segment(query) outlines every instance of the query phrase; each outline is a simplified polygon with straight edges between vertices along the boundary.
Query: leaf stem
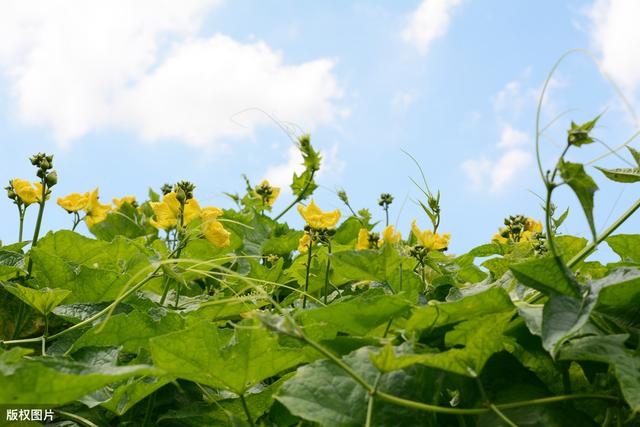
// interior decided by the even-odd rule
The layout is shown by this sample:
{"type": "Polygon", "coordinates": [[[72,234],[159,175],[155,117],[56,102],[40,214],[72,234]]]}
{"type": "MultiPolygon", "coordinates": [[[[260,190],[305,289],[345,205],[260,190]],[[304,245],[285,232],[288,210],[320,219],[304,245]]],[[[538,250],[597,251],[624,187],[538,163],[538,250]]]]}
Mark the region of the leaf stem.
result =
{"type": "Polygon", "coordinates": [[[327,304],[329,279],[330,270],[331,266],[331,257],[332,249],[331,244],[329,240],[327,240],[328,255],[326,269],[325,274],[324,295],[324,302],[325,306],[327,304]]]}
{"type": "MultiPolygon", "coordinates": [[[[46,199],[47,187],[46,181],[43,177],[41,180],[42,186],[41,200],[39,203],[39,209],[33,236],[31,244],[31,248],[34,248],[37,244],[38,239],[42,221],[44,209],[46,203],[46,199]]],[[[31,276],[31,274],[33,263],[32,259],[30,256],[27,271],[27,276],[31,276]]]]}
{"type": "Polygon", "coordinates": [[[305,282],[303,300],[302,309],[306,308],[307,296],[309,283],[310,271],[312,257],[313,237],[310,231],[310,235],[308,249],[308,253],[306,269],[305,282]]]}
{"type": "Polygon", "coordinates": [[[245,413],[247,417],[249,423],[251,427],[255,427],[255,425],[251,416],[251,414],[247,405],[244,395],[241,394],[240,397],[241,402],[245,413]]]}
{"type": "Polygon", "coordinates": [[[306,192],[309,187],[313,181],[315,171],[312,171],[308,180],[305,185],[305,186],[301,192],[292,203],[285,208],[281,213],[274,218],[274,221],[277,221],[293,207],[297,203],[304,199],[306,196],[306,192]]]}

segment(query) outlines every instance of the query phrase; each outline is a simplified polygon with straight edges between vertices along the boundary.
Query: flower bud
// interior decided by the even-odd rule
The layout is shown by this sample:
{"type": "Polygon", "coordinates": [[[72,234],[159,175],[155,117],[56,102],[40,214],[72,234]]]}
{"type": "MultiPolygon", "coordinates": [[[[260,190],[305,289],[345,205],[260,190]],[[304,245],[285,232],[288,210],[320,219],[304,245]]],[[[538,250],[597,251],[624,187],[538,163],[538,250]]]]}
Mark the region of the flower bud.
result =
{"type": "Polygon", "coordinates": [[[176,198],[180,204],[184,204],[186,202],[187,198],[187,197],[183,189],[181,188],[177,188],[176,194],[176,198]]]}
{"type": "Polygon", "coordinates": [[[58,181],[57,173],[55,170],[46,175],[46,176],[45,180],[48,187],[52,187],[56,185],[58,181]]]}

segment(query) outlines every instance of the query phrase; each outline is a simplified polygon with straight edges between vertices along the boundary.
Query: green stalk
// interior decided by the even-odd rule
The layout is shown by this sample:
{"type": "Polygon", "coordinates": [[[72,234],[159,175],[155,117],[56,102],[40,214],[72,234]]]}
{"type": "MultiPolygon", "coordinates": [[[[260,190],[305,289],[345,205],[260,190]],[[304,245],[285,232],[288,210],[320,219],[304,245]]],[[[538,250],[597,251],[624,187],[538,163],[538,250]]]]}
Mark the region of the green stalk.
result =
{"type": "Polygon", "coordinates": [[[24,219],[26,211],[26,205],[23,211],[20,205],[17,205],[19,212],[19,230],[18,243],[22,242],[23,236],[24,219]]]}
{"type": "Polygon", "coordinates": [[[241,402],[245,413],[247,417],[249,423],[251,427],[255,427],[255,425],[252,418],[248,407],[246,401],[244,397],[245,396],[241,394],[240,397],[241,402]]]}
{"type": "Polygon", "coordinates": [[[640,208],[640,198],[635,203],[593,241],[590,243],[571,259],[567,264],[568,268],[573,268],[582,261],[595,250],[598,245],[608,237],[633,214],[640,208]]]}
{"type": "Polygon", "coordinates": [[[274,218],[274,221],[277,221],[285,214],[294,206],[304,198],[306,197],[306,192],[309,187],[313,181],[315,171],[312,171],[308,181],[307,182],[305,186],[301,192],[299,196],[297,196],[295,200],[289,205],[278,215],[274,218]]]}
{"type": "Polygon", "coordinates": [[[302,309],[306,308],[307,296],[309,283],[310,269],[312,257],[313,238],[310,233],[310,238],[308,248],[308,253],[306,269],[305,284],[304,289],[303,302],[302,309]]]}
{"type": "MultiPolygon", "coordinates": [[[[44,209],[46,202],[46,198],[47,186],[46,181],[44,178],[41,180],[42,184],[42,189],[41,200],[39,203],[39,209],[35,227],[34,232],[33,238],[31,244],[31,248],[36,247],[38,239],[41,225],[43,216],[44,209]]],[[[32,266],[32,257],[29,260],[27,271],[27,276],[31,276],[32,266]]]]}
{"type": "Polygon", "coordinates": [[[329,277],[331,265],[331,245],[330,241],[327,241],[328,255],[328,256],[325,275],[324,294],[324,302],[325,306],[327,304],[329,277]]]}

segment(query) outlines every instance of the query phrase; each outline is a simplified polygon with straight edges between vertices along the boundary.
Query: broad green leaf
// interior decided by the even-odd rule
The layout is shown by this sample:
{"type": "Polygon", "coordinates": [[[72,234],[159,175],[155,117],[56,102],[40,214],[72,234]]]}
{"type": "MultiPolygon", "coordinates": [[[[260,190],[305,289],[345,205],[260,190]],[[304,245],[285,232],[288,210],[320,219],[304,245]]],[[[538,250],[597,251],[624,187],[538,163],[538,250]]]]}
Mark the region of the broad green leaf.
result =
{"type": "Polygon", "coordinates": [[[634,183],[640,181],[640,168],[625,168],[607,169],[596,166],[596,169],[600,170],[606,177],[613,181],[621,183],[634,183]]]}
{"type": "Polygon", "coordinates": [[[416,308],[406,324],[406,328],[408,332],[421,331],[427,329],[431,329],[445,325],[457,323],[473,317],[508,311],[512,311],[514,307],[506,291],[502,288],[494,287],[484,291],[468,296],[456,301],[442,303],[435,301],[428,305],[423,307],[416,308]]]}
{"type": "Polygon", "coordinates": [[[107,215],[106,219],[96,224],[90,228],[91,233],[101,240],[111,241],[118,236],[123,236],[129,238],[134,238],[157,233],[156,229],[150,225],[144,226],[139,220],[136,208],[132,206],[128,203],[124,203],[119,210],[111,212],[107,215]]]}
{"type": "MultiPolygon", "coordinates": [[[[91,363],[82,363],[66,359],[50,357],[38,357],[18,360],[10,354],[0,351],[0,402],[7,404],[42,405],[58,406],[72,402],[93,391],[97,390],[106,385],[123,380],[130,377],[163,374],[158,370],[146,365],[124,366],[108,366],[91,363]]],[[[12,349],[13,353],[19,349],[12,349]]]]}
{"type": "Polygon", "coordinates": [[[607,243],[616,254],[620,256],[621,260],[625,262],[631,262],[640,264],[640,234],[618,234],[620,235],[609,236],[606,240],[607,243]]]}
{"type": "Polygon", "coordinates": [[[415,364],[419,364],[470,377],[475,377],[480,374],[487,360],[494,354],[503,350],[506,344],[512,340],[504,336],[503,332],[514,312],[506,312],[477,317],[459,324],[451,331],[445,335],[445,346],[449,347],[447,351],[420,354],[402,355],[393,358],[388,352],[379,357],[371,356],[374,364],[380,363],[380,368],[386,370],[401,369],[415,364]]]}
{"type": "Polygon", "coordinates": [[[217,328],[214,324],[204,322],[188,329],[150,339],[151,354],[155,365],[174,376],[218,388],[225,388],[238,394],[242,394],[250,388],[265,379],[292,368],[306,360],[306,355],[297,348],[280,346],[277,337],[255,323],[249,322],[240,323],[234,330],[217,328]]]}
{"type": "Polygon", "coordinates": [[[100,323],[88,330],[77,340],[69,351],[70,353],[84,347],[107,347],[122,347],[123,352],[136,353],[142,348],[148,348],[148,343],[150,338],[183,329],[184,323],[180,316],[163,308],[157,308],[146,314],[136,310],[128,314],[123,313],[113,316],[107,320],[106,324],[100,323]]]}
{"type": "Polygon", "coordinates": [[[543,346],[554,358],[562,344],[577,334],[580,330],[588,321],[592,311],[595,306],[601,286],[591,286],[589,293],[584,298],[579,298],[563,295],[552,295],[549,300],[545,305],[543,311],[541,335],[543,346]]]}
{"type": "Polygon", "coordinates": [[[576,195],[582,207],[588,222],[594,241],[596,238],[596,233],[593,214],[594,200],[594,195],[598,187],[592,178],[585,172],[582,164],[562,161],[559,164],[559,170],[561,175],[565,182],[569,185],[576,195]]]}
{"type": "Polygon", "coordinates": [[[575,339],[564,345],[561,350],[559,356],[559,360],[576,360],[602,362],[610,364],[614,370],[624,398],[630,406],[633,412],[640,412],[640,358],[638,354],[626,349],[624,344],[628,337],[627,333],[621,335],[591,336],[575,339]]]}
{"type": "MultiPolygon", "coordinates": [[[[322,426],[335,427],[361,427],[365,423],[368,399],[366,391],[339,367],[331,361],[320,360],[299,368],[295,376],[284,383],[276,395],[276,399],[286,406],[291,413],[309,421],[316,422],[322,426]]],[[[421,367],[414,367],[385,375],[380,378],[378,385],[379,390],[407,399],[422,401],[433,399],[435,374],[421,367]]],[[[409,425],[434,426],[434,418],[428,413],[376,400],[373,409],[372,419],[374,425],[384,426],[391,425],[409,425]]],[[[369,357],[372,347],[364,347],[344,357],[342,360],[370,384],[374,384],[379,372],[373,365],[369,357]]]]}
{"type": "Polygon", "coordinates": [[[354,335],[364,336],[371,330],[395,317],[408,312],[409,305],[401,296],[387,295],[380,289],[373,289],[348,300],[336,302],[324,307],[303,311],[297,316],[297,320],[304,325],[314,323],[324,323],[339,331],[354,335]]]}
{"type": "Polygon", "coordinates": [[[109,410],[118,415],[123,415],[136,404],[155,391],[172,381],[172,377],[165,377],[146,376],[142,377],[129,378],[122,382],[112,386],[115,387],[110,399],[101,403],[101,406],[109,410]]]}
{"type": "Polygon", "coordinates": [[[71,291],[60,289],[53,289],[47,288],[35,289],[19,285],[20,284],[5,284],[4,287],[6,291],[12,294],[42,314],[46,316],[66,298],[68,297],[71,291]]]}
{"type": "Polygon", "coordinates": [[[565,261],[568,261],[572,258],[578,253],[587,245],[588,241],[587,239],[579,237],[564,235],[556,236],[556,242],[562,256],[565,261]]]}
{"type": "Polygon", "coordinates": [[[340,244],[345,245],[353,243],[357,238],[360,228],[362,228],[362,224],[358,218],[351,216],[341,223],[336,230],[336,234],[333,236],[332,241],[340,244]]]}
{"type": "Polygon", "coordinates": [[[24,253],[6,249],[7,247],[0,248],[0,280],[5,280],[16,277],[17,275],[26,274],[26,270],[24,268],[24,253]]]}
{"type": "Polygon", "coordinates": [[[511,265],[510,268],[517,280],[524,285],[533,288],[546,294],[558,294],[578,297],[580,295],[579,286],[568,270],[563,270],[560,265],[559,261],[552,257],[546,257],[542,258],[538,258],[521,263],[511,265]]]}
{"type": "Polygon", "coordinates": [[[592,282],[602,286],[597,304],[597,309],[635,307],[640,306],[640,270],[636,268],[620,268],[613,270],[610,274],[599,280],[592,282]]]}

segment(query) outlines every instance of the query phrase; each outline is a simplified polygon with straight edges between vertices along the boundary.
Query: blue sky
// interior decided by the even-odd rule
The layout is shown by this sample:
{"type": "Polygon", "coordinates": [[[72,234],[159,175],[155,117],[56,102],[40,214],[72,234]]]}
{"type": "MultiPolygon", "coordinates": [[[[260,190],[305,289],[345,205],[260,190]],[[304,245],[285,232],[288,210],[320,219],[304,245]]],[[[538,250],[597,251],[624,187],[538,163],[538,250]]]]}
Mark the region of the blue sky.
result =
{"type": "MultiPolygon", "coordinates": [[[[458,253],[488,241],[507,215],[519,213],[541,218],[540,202],[533,193],[543,194],[535,166],[533,139],[536,101],[543,83],[554,62],[570,48],[585,48],[591,50],[636,108],[640,73],[640,33],[633,18],[640,13],[640,5],[633,0],[547,1],[509,2],[493,0],[353,1],[302,2],[191,0],[182,2],[130,1],[27,1],[5,1],[0,8],[0,134],[2,179],[29,178],[33,171],[26,157],[38,151],[53,153],[60,180],[53,197],[100,187],[101,200],[132,194],[143,200],[148,188],[187,178],[197,184],[196,196],[203,205],[231,206],[222,192],[243,190],[242,172],[256,182],[266,177],[285,186],[299,160],[288,137],[264,113],[309,132],[325,159],[315,199],[323,209],[343,208],[334,191],[345,188],[355,208],[368,207],[378,220],[384,217],[375,200],[382,191],[396,196],[390,213],[405,235],[413,217],[424,227],[429,222],[413,201],[421,196],[408,178],[420,176],[402,149],[414,155],[425,170],[430,186],[442,192],[443,230],[452,232],[451,250],[458,253]]],[[[570,120],[585,121],[606,110],[596,136],[616,147],[637,130],[637,123],[591,61],[576,54],[562,64],[551,85],[542,115],[544,124],[562,112],[572,109],[543,135],[543,162],[550,167],[559,153],[570,120]]],[[[596,197],[596,224],[601,230],[638,197],[637,188],[607,183],[591,168],[601,188],[596,197]]],[[[588,229],[572,194],[560,191],[556,202],[561,208],[572,206],[564,232],[584,234],[588,229]]],[[[7,243],[17,238],[17,214],[8,200],[0,204],[0,238],[7,243]]],[[[72,218],[52,202],[45,215],[44,229],[68,227],[72,218]]],[[[572,160],[589,161],[604,151],[599,144],[569,155],[572,160]]],[[[604,166],[623,167],[623,161],[612,156],[599,163],[604,166]]],[[[640,221],[636,215],[621,231],[637,232],[640,221]]],[[[283,194],[273,210],[277,212],[289,203],[292,196],[283,194]]],[[[285,218],[294,225],[301,224],[294,210],[285,218]]],[[[27,222],[36,218],[33,208],[27,222]]]]}

